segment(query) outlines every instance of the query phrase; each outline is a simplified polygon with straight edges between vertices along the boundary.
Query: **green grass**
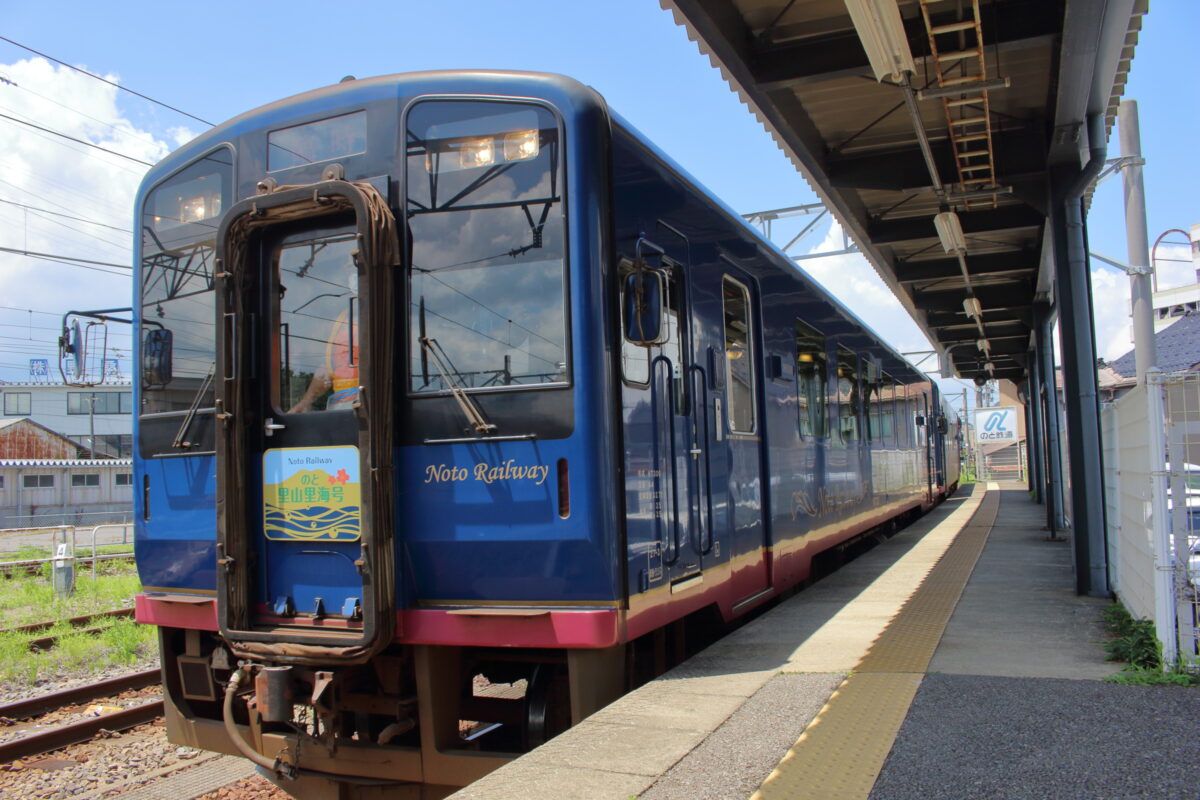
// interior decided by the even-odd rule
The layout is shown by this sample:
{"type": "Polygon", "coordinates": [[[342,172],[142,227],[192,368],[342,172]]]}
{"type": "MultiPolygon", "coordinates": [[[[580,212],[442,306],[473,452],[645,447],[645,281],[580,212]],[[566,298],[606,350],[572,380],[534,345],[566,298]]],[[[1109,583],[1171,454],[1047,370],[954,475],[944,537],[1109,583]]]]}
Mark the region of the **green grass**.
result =
{"type": "MultiPolygon", "coordinates": [[[[17,550],[0,552],[0,563],[39,560],[55,557],[55,549],[47,546],[21,545],[17,550]]],[[[95,548],[98,554],[133,553],[133,543],[127,544],[117,544],[99,545],[95,548]]],[[[76,556],[82,558],[88,557],[92,554],[90,545],[81,541],[76,550],[76,556]]]]}
{"type": "Polygon", "coordinates": [[[4,622],[4,627],[16,627],[24,624],[83,615],[132,605],[133,598],[141,589],[133,563],[106,562],[97,566],[97,579],[93,582],[90,570],[76,570],[74,594],[66,597],[57,596],[47,575],[20,574],[0,579],[0,617],[4,622]]]}
{"type": "Polygon", "coordinates": [[[30,623],[58,620],[50,629],[33,634],[0,633],[0,681],[28,683],[66,673],[85,674],[97,672],[113,666],[124,666],[153,655],[156,639],[154,626],[139,625],[131,619],[98,619],[87,627],[104,628],[101,633],[86,635],[74,630],[65,619],[130,606],[141,587],[132,563],[107,562],[98,566],[96,582],[92,582],[90,570],[76,571],[75,593],[68,597],[57,597],[47,576],[26,574],[0,579],[0,617],[8,628],[30,623]],[[45,652],[29,652],[29,639],[55,635],[60,637],[55,647],[45,652]]]}
{"type": "Polygon", "coordinates": [[[101,633],[92,635],[75,632],[61,636],[53,649],[42,652],[29,652],[27,637],[14,634],[0,634],[0,681],[31,684],[40,678],[49,678],[66,673],[81,675],[99,672],[113,666],[128,666],[137,662],[139,658],[152,656],[155,650],[156,636],[154,626],[140,625],[131,619],[121,619],[114,622],[101,633]]]}
{"type": "Polygon", "coordinates": [[[1158,640],[1152,622],[1147,619],[1135,619],[1121,603],[1112,603],[1102,614],[1103,623],[1111,638],[1105,644],[1106,660],[1127,662],[1120,673],[1104,678],[1108,682],[1125,685],[1199,687],[1200,675],[1188,672],[1178,667],[1169,671],[1164,670],[1161,644],[1158,640]]]}

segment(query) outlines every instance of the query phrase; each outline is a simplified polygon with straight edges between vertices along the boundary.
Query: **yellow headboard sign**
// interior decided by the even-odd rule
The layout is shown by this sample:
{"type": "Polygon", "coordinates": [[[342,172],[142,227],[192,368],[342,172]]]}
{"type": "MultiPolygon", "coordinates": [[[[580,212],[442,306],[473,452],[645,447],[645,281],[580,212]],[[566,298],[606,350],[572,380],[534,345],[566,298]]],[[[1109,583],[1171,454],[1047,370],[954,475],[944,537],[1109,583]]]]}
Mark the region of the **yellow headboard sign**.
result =
{"type": "Polygon", "coordinates": [[[264,534],[268,539],[298,541],[355,541],[361,537],[361,486],[358,448],[351,446],[271,449],[263,453],[263,484],[264,534]]]}

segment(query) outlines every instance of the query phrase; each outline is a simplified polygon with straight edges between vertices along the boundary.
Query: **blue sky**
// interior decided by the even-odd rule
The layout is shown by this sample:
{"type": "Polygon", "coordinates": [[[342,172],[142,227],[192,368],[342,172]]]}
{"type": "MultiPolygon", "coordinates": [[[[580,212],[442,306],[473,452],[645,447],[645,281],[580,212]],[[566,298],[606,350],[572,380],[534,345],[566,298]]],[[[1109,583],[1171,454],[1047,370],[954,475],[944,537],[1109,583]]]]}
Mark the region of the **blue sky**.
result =
{"type": "MultiPolygon", "coordinates": [[[[602,3],[525,0],[520,3],[448,0],[383,4],[294,2],[184,4],[125,2],[116,5],[49,1],[33,4],[5,3],[1,35],[102,75],[205,120],[219,122],[250,108],[343,78],[437,68],[499,68],[553,71],[570,75],[600,90],[610,104],[733,208],[742,213],[815,201],[806,183],[672,18],[652,0],[608,0],[602,3]]],[[[0,119],[0,245],[128,264],[128,233],[13,206],[14,201],[128,229],[140,165],[94,152],[0,119]]],[[[1125,95],[1139,100],[1151,242],[1160,232],[1200,222],[1200,171],[1192,143],[1197,127],[1195,30],[1200,30],[1200,5],[1189,0],[1157,0],[1147,16],[1125,95]]],[[[0,74],[20,86],[0,84],[0,109],[152,162],[205,125],[89,79],[29,62],[32,54],[0,41],[0,74]]],[[[128,278],[0,253],[0,379],[22,380],[28,358],[50,354],[56,315],[68,309],[128,304],[128,278]]],[[[804,264],[901,351],[925,349],[915,327],[887,297],[861,258],[839,257],[804,264]]],[[[1120,180],[1116,178],[1098,188],[1089,222],[1093,250],[1126,259],[1120,180]]],[[[1096,266],[1100,353],[1119,356],[1127,279],[1121,274],[1096,266]]],[[[829,232],[825,225],[806,240],[809,249],[820,247],[829,232]]],[[[113,345],[128,348],[128,334],[113,332],[113,345]]],[[[1109,155],[1117,155],[1115,130],[1109,155]]]]}

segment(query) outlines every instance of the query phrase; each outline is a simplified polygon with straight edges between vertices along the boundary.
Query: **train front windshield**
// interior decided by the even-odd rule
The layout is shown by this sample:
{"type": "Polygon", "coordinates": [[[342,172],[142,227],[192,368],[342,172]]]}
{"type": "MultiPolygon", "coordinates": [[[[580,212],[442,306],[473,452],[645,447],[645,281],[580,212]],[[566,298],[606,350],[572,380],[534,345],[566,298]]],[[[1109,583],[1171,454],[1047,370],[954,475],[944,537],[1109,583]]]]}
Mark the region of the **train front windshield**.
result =
{"type": "Polygon", "coordinates": [[[409,391],[418,394],[477,388],[540,386],[564,383],[568,380],[563,208],[559,130],[554,115],[544,107],[520,103],[430,100],[415,104],[406,116],[407,164],[407,224],[411,243],[409,281],[409,391]]]}
{"type": "MultiPolygon", "coordinates": [[[[428,99],[413,103],[402,116],[404,157],[389,170],[397,184],[407,186],[406,198],[393,209],[406,244],[408,315],[397,315],[397,325],[407,325],[409,354],[404,386],[412,396],[434,396],[462,390],[490,392],[566,386],[570,380],[561,130],[557,115],[545,106],[525,102],[428,99]]],[[[143,356],[141,407],[143,456],[180,453],[178,432],[185,419],[190,452],[210,451],[216,330],[213,293],[215,237],[222,213],[235,203],[233,151],[221,147],[174,174],[149,193],[143,206],[141,288],[143,356]]],[[[325,120],[268,133],[271,169],[306,168],[300,153],[352,153],[365,147],[361,138],[344,143],[346,125],[325,120]]],[[[299,323],[346,313],[337,300],[350,289],[328,288],[288,299],[313,301],[289,326],[288,356],[303,359],[304,336],[324,342],[324,332],[304,333],[299,323]]],[[[305,381],[272,386],[280,410],[295,407],[305,381]]],[[[322,359],[315,355],[295,370],[313,374],[322,359]]],[[[360,119],[361,114],[341,114],[332,120],[360,119]]]]}

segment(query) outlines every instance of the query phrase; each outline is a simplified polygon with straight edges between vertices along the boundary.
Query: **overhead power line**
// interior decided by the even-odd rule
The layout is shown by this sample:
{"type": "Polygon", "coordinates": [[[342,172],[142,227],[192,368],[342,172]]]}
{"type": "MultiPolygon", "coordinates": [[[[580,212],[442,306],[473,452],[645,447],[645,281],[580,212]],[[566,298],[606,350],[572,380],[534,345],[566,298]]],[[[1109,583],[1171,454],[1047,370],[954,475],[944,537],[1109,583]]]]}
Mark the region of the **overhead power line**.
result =
{"type": "Polygon", "coordinates": [[[145,161],[95,144],[79,138],[75,137],[5,114],[0,113],[0,118],[2,118],[46,132],[77,143],[81,144],[148,166],[155,166],[152,162],[145,161]]]}
{"type": "Polygon", "coordinates": [[[0,82],[11,86],[51,104],[108,128],[119,134],[154,144],[158,144],[151,136],[138,134],[130,130],[118,127],[109,122],[84,113],[78,109],[60,102],[16,83],[9,79],[4,75],[0,73],[0,82]]]}
{"type": "Polygon", "coordinates": [[[215,124],[170,105],[116,83],[83,69],[70,64],[8,38],[0,35],[0,39],[13,45],[80,73],[158,105],[211,127],[215,124]]]}
{"type": "Polygon", "coordinates": [[[125,270],[132,270],[132,265],[84,259],[61,255],[41,253],[5,247],[0,247],[0,252],[5,252],[25,256],[64,263],[77,266],[90,265],[96,265],[108,267],[113,267],[125,270]]]}

